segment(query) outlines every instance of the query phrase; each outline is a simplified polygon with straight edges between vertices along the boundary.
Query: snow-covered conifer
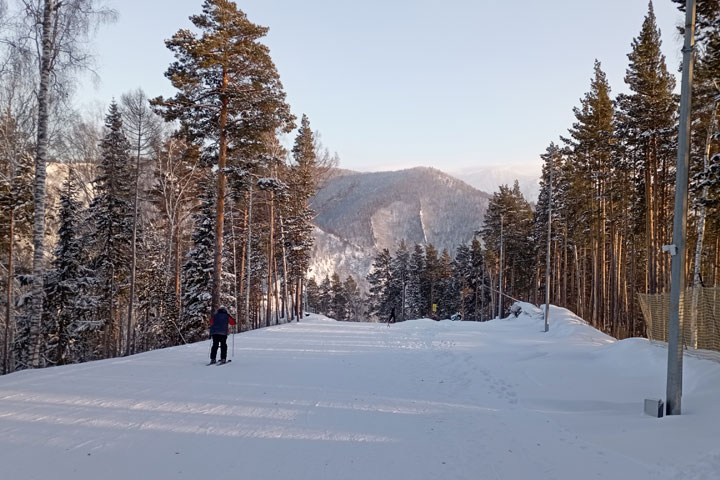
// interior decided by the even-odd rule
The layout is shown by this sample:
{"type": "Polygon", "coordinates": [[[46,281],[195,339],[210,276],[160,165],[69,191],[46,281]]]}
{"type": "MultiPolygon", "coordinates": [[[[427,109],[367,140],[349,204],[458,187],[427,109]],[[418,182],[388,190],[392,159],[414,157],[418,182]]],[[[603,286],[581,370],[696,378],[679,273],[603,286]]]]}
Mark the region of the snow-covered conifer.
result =
{"type": "Polygon", "coordinates": [[[391,312],[393,306],[391,302],[390,293],[392,278],[392,258],[388,249],[383,249],[377,253],[374,259],[371,271],[367,278],[370,285],[368,301],[369,306],[368,313],[375,316],[381,320],[387,319],[391,312]]]}
{"type": "Polygon", "coordinates": [[[200,204],[196,212],[193,216],[194,226],[192,237],[193,246],[187,255],[183,268],[183,276],[182,315],[178,323],[179,332],[185,342],[191,342],[199,340],[206,332],[208,323],[211,313],[211,293],[215,226],[214,222],[215,214],[215,191],[211,186],[215,177],[212,173],[208,172],[203,181],[203,188],[200,193],[200,204]]]}
{"type": "Polygon", "coordinates": [[[133,204],[131,193],[133,184],[132,167],[129,156],[130,145],[124,133],[121,115],[117,105],[113,102],[110,106],[105,121],[106,132],[101,142],[101,162],[98,168],[98,176],[94,181],[95,195],[88,209],[88,217],[91,230],[86,240],[91,252],[91,263],[96,275],[96,294],[100,297],[99,320],[104,325],[104,356],[109,357],[118,354],[120,347],[120,329],[118,309],[127,292],[127,284],[130,274],[133,204]]]}
{"type": "Polygon", "coordinates": [[[92,314],[99,306],[97,298],[91,294],[95,279],[95,271],[88,267],[87,254],[79,234],[81,220],[79,216],[80,204],[77,198],[77,188],[73,179],[74,173],[70,167],[60,198],[61,206],[59,214],[60,227],[53,260],[45,282],[45,313],[47,338],[46,356],[49,362],[59,365],[95,358],[90,341],[97,333],[97,328],[101,322],[92,321],[92,314]]]}
{"type": "Polygon", "coordinates": [[[405,241],[401,240],[400,244],[391,262],[391,281],[388,290],[388,301],[391,306],[395,307],[396,311],[396,321],[407,320],[407,290],[409,279],[409,272],[410,254],[407,248],[405,241]]]}
{"type": "Polygon", "coordinates": [[[425,267],[425,255],[423,247],[416,243],[409,260],[408,270],[407,295],[408,310],[407,314],[409,318],[419,318],[424,317],[427,313],[427,300],[423,294],[423,282],[425,267]]]}

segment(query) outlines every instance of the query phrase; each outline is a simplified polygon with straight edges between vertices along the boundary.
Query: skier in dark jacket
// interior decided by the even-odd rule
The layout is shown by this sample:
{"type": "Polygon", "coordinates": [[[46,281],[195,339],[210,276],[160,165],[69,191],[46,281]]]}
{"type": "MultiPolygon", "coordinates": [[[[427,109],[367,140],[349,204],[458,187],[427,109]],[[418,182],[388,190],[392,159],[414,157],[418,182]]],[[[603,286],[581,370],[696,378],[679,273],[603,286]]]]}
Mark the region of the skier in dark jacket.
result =
{"type": "Polygon", "coordinates": [[[230,325],[236,325],[235,321],[228,313],[224,307],[220,307],[216,313],[211,317],[210,324],[210,332],[213,342],[210,355],[211,359],[211,364],[216,363],[216,358],[218,347],[220,347],[221,353],[220,363],[225,363],[227,359],[227,345],[226,341],[230,325]]]}
{"type": "Polygon", "coordinates": [[[390,323],[395,323],[396,314],[395,313],[395,307],[393,306],[389,317],[387,323],[389,328],[390,323]]]}

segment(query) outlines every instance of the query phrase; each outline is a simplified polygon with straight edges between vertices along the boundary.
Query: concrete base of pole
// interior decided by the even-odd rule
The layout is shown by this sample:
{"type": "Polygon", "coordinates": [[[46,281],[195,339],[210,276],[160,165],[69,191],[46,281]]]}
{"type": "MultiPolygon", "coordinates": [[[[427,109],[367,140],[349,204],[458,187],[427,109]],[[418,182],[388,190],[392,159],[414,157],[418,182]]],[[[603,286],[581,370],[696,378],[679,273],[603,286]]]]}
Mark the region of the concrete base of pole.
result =
{"type": "Polygon", "coordinates": [[[664,405],[662,400],[658,399],[644,399],[644,413],[650,416],[658,418],[662,418],[664,415],[664,405]]]}

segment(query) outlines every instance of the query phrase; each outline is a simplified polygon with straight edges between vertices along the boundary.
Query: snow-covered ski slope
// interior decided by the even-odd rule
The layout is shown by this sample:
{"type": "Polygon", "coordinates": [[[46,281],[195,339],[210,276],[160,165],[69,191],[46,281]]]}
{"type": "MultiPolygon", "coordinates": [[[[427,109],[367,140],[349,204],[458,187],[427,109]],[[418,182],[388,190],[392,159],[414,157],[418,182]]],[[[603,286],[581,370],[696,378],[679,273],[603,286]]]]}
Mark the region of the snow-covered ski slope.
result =
{"type": "Polygon", "coordinates": [[[43,479],[81,480],[254,479],[332,480],[339,479],[501,479],[506,480],[655,479],[720,479],[720,364],[686,356],[683,415],[658,419],[643,415],[643,398],[665,396],[666,350],[638,338],[618,342],[590,328],[566,310],[552,308],[550,333],[543,333],[543,318],[524,314],[517,318],[480,323],[421,320],[395,324],[341,323],[315,316],[296,323],[236,335],[234,362],[221,368],[207,365],[209,342],[87,364],[21,372],[0,378],[0,478],[6,480],[43,479]]]}

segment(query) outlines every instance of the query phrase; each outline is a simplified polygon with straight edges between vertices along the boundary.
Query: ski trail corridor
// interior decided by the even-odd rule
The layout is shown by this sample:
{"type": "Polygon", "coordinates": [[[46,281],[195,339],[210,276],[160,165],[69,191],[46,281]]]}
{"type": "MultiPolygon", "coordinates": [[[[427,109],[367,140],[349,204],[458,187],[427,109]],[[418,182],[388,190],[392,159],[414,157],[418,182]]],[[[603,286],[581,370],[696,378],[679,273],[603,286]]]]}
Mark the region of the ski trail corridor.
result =
{"type": "Polygon", "coordinates": [[[686,357],[684,416],[658,419],[642,415],[643,398],[664,397],[666,350],[639,338],[617,342],[589,327],[566,310],[553,308],[551,331],[543,334],[543,319],[536,312],[516,318],[481,323],[420,320],[394,324],[343,323],[313,315],[302,321],[236,335],[234,362],[223,366],[207,366],[209,341],[105,361],[14,373],[0,378],[0,477],[5,480],[62,480],[271,479],[486,479],[490,480],[683,479],[720,479],[720,419],[716,411],[720,384],[720,367],[714,362],[686,357]]]}

